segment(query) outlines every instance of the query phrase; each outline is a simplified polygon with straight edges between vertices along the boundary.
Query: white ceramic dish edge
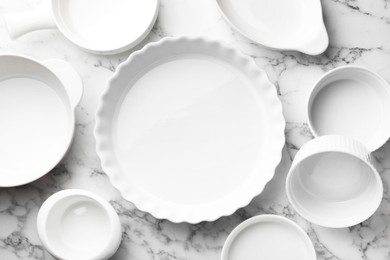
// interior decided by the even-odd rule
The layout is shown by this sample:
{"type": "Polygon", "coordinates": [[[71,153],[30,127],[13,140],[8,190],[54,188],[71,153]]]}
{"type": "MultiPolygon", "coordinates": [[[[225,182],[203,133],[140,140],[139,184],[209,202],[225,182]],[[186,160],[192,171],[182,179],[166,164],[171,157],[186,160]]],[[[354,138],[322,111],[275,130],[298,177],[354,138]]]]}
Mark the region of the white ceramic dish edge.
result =
{"type": "MultiPolygon", "coordinates": [[[[115,171],[112,160],[110,160],[111,156],[105,148],[110,140],[104,137],[105,127],[105,123],[102,119],[103,108],[112,85],[111,84],[124,67],[129,65],[133,60],[148,50],[172,41],[197,41],[214,46],[214,48],[222,48],[222,44],[218,42],[212,41],[202,38],[195,38],[183,36],[181,37],[167,37],[157,42],[149,43],[142,49],[131,54],[128,60],[119,65],[114,76],[109,80],[106,88],[101,97],[101,102],[97,110],[96,117],[96,122],[94,134],[97,141],[96,148],[98,154],[101,159],[102,168],[106,172],[110,172],[109,176],[111,182],[118,190],[122,190],[123,184],[118,176],[121,175],[115,171]]],[[[194,216],[186,212],[182,212],[176,215],[171,212],[167,212],[152,205],[146,201],[142,201],[131,189],[126,189],[126,193],[122,194],[125,198],[134,203],[138,209],[147,212],[160,219],[167,219],[173,222],[178,223],[184,222],[191,223],[198,223],[204,221],[213,221],[223,216],[231,215],[238,209],[248,205],[253,198],[262,192],[266,183],[272,179],[274,175],[275,168],[267,171],[267,181],[262,187],[258,186],[244,194],[241,201],[235,205],[231,206],[229,210],[223,209],[213,212],[205,212],[199,216],[194,216]]],[[[272,110],[275,117],[275,121],[282,134],[277,131],[272,132],[273,139],[278,139],[278,145],[271,146],[275,151],[269,154],[278,154],[278,156],[268,158],[272,165],[276,165],[280,162],[282,154],[281,151],[284,145],[285,141],[284,135],[285,121],[282,115],[282,106],[279,100],[272,104],[272,110]],[[283,134],[283,138],[279,137],[283,134]]],[[[228,48],[224,46],[237,60],[244,60],[248,62],[252,73],[265,77],[267,80],[267,90],[269,94],[277,96],[276,90],[273,84],[269,82],[268,77],[265,72],[258,67],[252,59],[244,55],[236,49],[228,48]]]]}
{"type": "Polygon", "coordinates": [[[291,220],[281,216],[275,215],[267,214],[265,215],[261,215],[250,218],[239,224],[229,235],[224,244],[221,255],[221,260],[229,260],[229,250],[234,239],[239,235],[241,231],[253,224],[265,221],[273,220],[279,222],[283,222],[289,225],[294,228],[305,241],[306,245],[309,249],[310,253],[309,257],[315,260],[316,258],[316,253],[313,245],[309,237],[301,227],[296,223],[291,220]]]}

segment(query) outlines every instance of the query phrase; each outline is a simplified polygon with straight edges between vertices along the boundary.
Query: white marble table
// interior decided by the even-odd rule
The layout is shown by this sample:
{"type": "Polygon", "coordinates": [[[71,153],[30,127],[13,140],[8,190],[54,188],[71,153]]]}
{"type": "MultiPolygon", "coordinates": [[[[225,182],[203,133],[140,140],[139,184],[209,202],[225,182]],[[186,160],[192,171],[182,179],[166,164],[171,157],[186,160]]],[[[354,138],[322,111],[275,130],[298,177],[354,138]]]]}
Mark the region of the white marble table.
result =
{"type": "MultiPolygon", "coordinates": [[[[107,177],[101,170],[99,160],[95,152],[95,142],[93,137],[94,115],[100,95],[108,78],[112,75],[118,65],[129,56],[130,51],[119,55],[105,57],[85,53],[69,42],[57,31],[43,31],[27,35],[16,41],[10,41],[2,22],[0,26],[0,53],[13,52],[32,56],[39,59],[57,58],[66,60],[74,66],[83,78],[85,94],[77,111],[77,124],[75,140],[67,156],[53,171],[34,183],[18,188],[0,189],[0,260],[29,259],[53,259],[43,248],[37,234],[35,224],[38,209],[45,199],[56,191],[68,188],[81,188],[95,192],[109,200],[119,214],[123,225],[123,241],[118,253],[111,259],[157,260],[190,259],[215,260],[219,259],[222,246],[229,232],[242,221],[252,216],[267,213],[282,215],[295,221],[306,230],[315,245],[319,260],[381,260],[390,259],[390,194],[388,189],[390,182],[390,142],[373,154],[380,163],[379,169],[384,182],[385,195],[380,208],[374,216],[360,225],[343,229],[329,229],[310,224],[299,216],[288,203],[284,189],[285,177],[296,151],[312,137],[305,121],[305,98],[312,83],[327,70],[346,64],[359,64],[369,67],[390,81],[390,0],[322,0],[326,25],[330,36],[330,47],[322,56],[312,57],[295,52],[284,52],[268,50],[249,41],[230,28],[219,12],[213,0],[162,0],[159,18],[150,35],[138,48],[151,41],[156,41],[165,36],[200,35],[223,41],[238,48],[255,59],[259,67],[263,68],[277,87],[287,123],[286,132],[287,141],[283,153],[283,158],[273,179],[262,194],[255,198],[250,205],[237,211],[234,215],[222,218],[212,223],[202,223],[197,225],[175,224],[154,218],[148,214],[139,211],[129,202],[125,201],[111,185],[107,177]]],[[[0,13],[32,9],[41,0],[1,0],[0,13]]]]}

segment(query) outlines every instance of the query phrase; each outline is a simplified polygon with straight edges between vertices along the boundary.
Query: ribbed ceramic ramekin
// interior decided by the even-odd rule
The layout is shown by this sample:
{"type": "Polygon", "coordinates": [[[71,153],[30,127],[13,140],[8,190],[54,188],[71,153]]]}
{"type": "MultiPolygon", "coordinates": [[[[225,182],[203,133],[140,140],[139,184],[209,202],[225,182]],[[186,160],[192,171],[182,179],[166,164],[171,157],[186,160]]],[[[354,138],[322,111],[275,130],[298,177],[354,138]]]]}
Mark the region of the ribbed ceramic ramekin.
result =
{"type": "Polygon", "coordinates": [[[297,154],[287,177],[286,184],[286,189],[288,198],[292,205],[299,214],[311,222],[322,226],[336,228],[346,227],[355,225],[369,218],[377,209],[382,199],[383,193],[383,187],[381,179],[375,167],[375,162],[369,151],[364,145],[350,137],[331,135],[316,138],[304,145],[297,154]]]}

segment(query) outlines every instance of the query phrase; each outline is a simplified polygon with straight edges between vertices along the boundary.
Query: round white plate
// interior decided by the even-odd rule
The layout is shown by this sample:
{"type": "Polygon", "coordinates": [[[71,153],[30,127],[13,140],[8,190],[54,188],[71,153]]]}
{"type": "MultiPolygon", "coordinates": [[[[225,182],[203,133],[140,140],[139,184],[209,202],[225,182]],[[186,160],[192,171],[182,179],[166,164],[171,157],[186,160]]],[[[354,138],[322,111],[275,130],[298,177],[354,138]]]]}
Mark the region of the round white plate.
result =
{"type": "Polygon", "coordinates": [[[329,42],[328,36],[323,21],[321,4],[320,0],[220,0],[216,0],[221,11],[225,17],[235,29],[248,38],[262,45],[273,49],[290,50],[295,50],[312,55],[317,55],[325,51],[329,42]]]}
{"type": "Polygon", "coordinates": [[[149,212],[155,216],[177,222],[184,221],[194,223],[206,220],[210,221],[232,213],[239,208],[248,204],[253,197],[261,192],[268,181],[273,177],[274,171],[281,158],[281,150],[284,144],[284,128],[285,124],[275,87],[270,83],[265,72],[259,69],[251,59],[230,48],[225,47],[219,43],[199,39],[177,38],[167,38],[159,42],[148,44],[143,50],[133,53],[127,61],[120,65],[103,96],[97,115],[96,126],[97,151],[102,161],[103,170],[110,176],[112,182],[121,192],[125,198],[135,203],[139,209],[149,212]]]}
{"type": "Polygon", "coordinates": [[[274,215],[262,215],[248,219],[236,227],[228,237],[224,245],[221,260],[257,260],[262,259],[266,260],[270,259],[275,260],[316,260],[316,254],[312,243],[306,233],[294,222],[286,218],[274,215]]]}

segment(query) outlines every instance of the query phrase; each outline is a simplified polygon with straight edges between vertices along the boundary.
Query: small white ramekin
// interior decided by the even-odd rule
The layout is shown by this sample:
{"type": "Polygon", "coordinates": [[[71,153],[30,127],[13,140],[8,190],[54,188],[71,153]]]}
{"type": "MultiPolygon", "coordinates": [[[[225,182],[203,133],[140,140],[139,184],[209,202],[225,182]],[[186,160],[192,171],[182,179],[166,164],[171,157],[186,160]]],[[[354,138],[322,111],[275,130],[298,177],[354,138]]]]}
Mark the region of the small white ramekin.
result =
{"type": "Polygon", "coordinates": [[[39,236],[46,249],[54,256],[59,259],[68,260],[100,260],[107,259],[113,255],[117,250],[120,244],[122,236],[120,220],[116,212],[108,202],[93,193],[81,190],[73,189],[68,189],[56,193],[47,199],[42,206],[39,211],[37,219],[37,227],[39,236]]]}
{"type": "Polygon", "coordinates": [[[376,211],[380,204],[383,196],[383,186],[382,181],[377,171],[374,166],[374,161],[368,149],[362,144],[356,140],[350,137],[331,135],[316,138],[310,141],[301,148],[296,155],[289,172],[287,176],[286,185],[286,190],[289,201],[297,212],[302,216],[311,222],[324,227],[339,228],[351,226],[355,225],[367,219],[376,211]]]}
{"type": "Polygon", "coordinates": [[[353,137],[366,146],[370,151],[374,151],[381,147],[390,137],[390,86],[380,75],[364,67],[351,65],[336,68],[328,72],[321,77],[313,87],[309,95],[307,111],[307,121],[312,132],[315,137],[326,135],[341,135],[353,137]]]}

